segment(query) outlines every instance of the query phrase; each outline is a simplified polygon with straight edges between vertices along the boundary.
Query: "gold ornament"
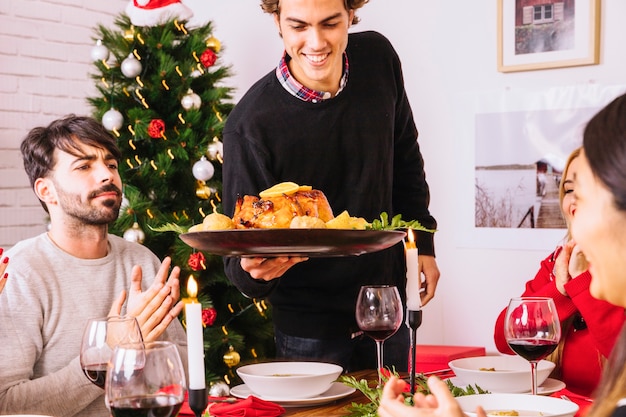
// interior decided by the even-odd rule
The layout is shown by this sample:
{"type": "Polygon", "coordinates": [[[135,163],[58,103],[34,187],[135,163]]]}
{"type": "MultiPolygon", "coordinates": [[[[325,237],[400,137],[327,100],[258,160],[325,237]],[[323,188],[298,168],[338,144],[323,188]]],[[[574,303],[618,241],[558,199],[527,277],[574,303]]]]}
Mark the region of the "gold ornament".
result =
{"type": "Polygon", "coordinates": [[[206,46],[211,49],[216,53],[218,53],[221,49],[221,42],[216,38],[212,36],[206,40],[206,46]]]}
{"type": "Polygon", "coordinates": [[[240,361],[240,354],[234,350],[234,349],[233,345],[229,346],[229,350],[223,357],[223,359],[226,365],[230,368],[231,368],[238,365],[240,361]]]}
{"type": "Polygon", "coordinates": [[[196,195],[198,198],[205,199],[205,200],[210,198],[212,191],[211,187],[207,186],[205,182],[203,181],[198,180],[197,182],[196,195]]]}
{"type": "Polygon", "coordinates": [[[124,33],[124,39],[129,42],[132,42],[134,39],[135,33],[134,28],[135,27],[131,25],[131,27],[127,30],[124,33]]]}

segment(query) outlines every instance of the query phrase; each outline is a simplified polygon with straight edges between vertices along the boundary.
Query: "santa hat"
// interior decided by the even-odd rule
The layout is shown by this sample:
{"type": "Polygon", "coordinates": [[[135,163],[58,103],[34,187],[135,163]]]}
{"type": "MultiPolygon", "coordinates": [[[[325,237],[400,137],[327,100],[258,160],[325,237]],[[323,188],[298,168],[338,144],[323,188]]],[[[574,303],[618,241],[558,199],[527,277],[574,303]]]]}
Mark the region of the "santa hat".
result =
{"type": "Polygon", "coordinates": [[[136,26],[154,26],[164,23],[170,19],[188,20],[193,16],[193,12],[179,0],[131,0],[126,8],[126,12],[130,19],[132,24],[136,26]]]}

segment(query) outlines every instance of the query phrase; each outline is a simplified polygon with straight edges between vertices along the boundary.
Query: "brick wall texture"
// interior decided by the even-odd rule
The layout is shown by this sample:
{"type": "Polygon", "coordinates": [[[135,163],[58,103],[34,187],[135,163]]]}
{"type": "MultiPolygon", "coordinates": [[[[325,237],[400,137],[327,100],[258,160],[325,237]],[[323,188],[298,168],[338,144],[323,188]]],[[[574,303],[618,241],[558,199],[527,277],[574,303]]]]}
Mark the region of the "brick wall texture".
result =
{"type": "Polygon", "coordinates": [[[90,51],[95,43],[93,38],[97,24],[112,25],[115,17],[124,9],[128,0],[93,1],[89,0],[2,0],[0,4],[0,247],[8,249],[18,241],[45,231],[47,222],[46,214],[34,195],[24,172],[19,150],[20,142],[29,130],[36,126],[46,125],[55,119],[70,113],[89,115],[92,111],[85,98],[95,94],[96,90],[89,75],[92,70],[90,51]]]}

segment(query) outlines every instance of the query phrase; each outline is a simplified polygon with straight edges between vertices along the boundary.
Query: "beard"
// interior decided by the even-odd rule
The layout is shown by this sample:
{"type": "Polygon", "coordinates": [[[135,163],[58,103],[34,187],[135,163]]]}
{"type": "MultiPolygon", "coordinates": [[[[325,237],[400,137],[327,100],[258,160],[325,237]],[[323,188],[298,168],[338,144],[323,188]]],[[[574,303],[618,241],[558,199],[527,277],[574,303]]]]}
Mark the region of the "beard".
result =
{"type": "Polygon", "coordinates": [[[90,225],[107,225],[115,221],[118,217],[122,201],[122,192],[115,184],[108,184],[95,191],[89,193],[87,204],[82,200],[81,195],[68,192],[61,187],[59,183],[55,183],[59,199],[59,203],[65,214],[72,217],[83,224],[90,225]],[[99,205],[90,204],[100,193],[116,191],[117,196],[102,200],[99,205]]]}

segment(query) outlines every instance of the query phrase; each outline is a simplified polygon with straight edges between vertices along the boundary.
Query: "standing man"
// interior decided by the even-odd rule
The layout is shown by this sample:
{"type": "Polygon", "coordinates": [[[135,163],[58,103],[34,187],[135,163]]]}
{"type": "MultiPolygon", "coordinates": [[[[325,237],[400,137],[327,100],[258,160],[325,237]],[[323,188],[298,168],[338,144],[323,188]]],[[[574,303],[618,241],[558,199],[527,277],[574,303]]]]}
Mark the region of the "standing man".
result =
{"type": "Polygon", "coordinates": [[[20,146],[24,165],[34,191],[50,218],[49,232],[17,243],[7,254],[11,261],[7,269],[11,275],[0,301],[0,414],[40,414],[60,416],[108,417],[110,413],[105,405],[103,390],[90,382],[81,369],[79,357],[82,334],[88,319],[116,314],[128,314],[137,318],[145,341],[168,339],[180,345],[182,359],[186,362],[186,344],[184,331],[177,317],[183,307],[179,299],[179,268],[170,269],[170,259],[166,258],[161,265],[157,257],[145,247],[108,233],[108,224],[117,219],[122,199],[122,185],[117,166],[121,155],[114,138],[96,121],[90,118],[71,115],[48,125],[31,130],[20,146]],[[145,275],[150,286],[142,282],[145,275]]]}
{"type": "MultiPolygon", "coordinates": [[[[417,142],[417,131],[404,86],[400,60],[388,40],[377,32],[348,33],[349,28],[358,22],[355,12],[368,0],[262,0],[261,8],[272,16],[286,48],[277,68],[256,82],[229,115],[224,131],[223,191],[226,212],[232,215],[238,195],[254,195],[279,182],[288,181],[309,185],[324,192],[335,214],[347,210],[351,215],[372,221],[385,211],[391,216],[399,214],[406,220],[418,220],[427,228],[436,229],[436,222],[429,212],[429,188],[425,178],[423,160],[417,142]]],[[[338,363],[347,371],[376,367],[375,342],[360,333],[355,320],[355,302],[361,284],[396,284],[405,301],[406,268],[402,243],[390,249],[357,257],[316,259],[296,258],[225,258],[227,275],[243,293],[251,297],[269,297],[273,310],[277,356],[290,359],[316,359],[338,363]]],[[[419,263],[425,279],[422,300],[424,305],[433,297],[440,274],[435,259],[432,233],[418,233],[419,263]]],[[[407,370],[409,334],[405,325],[385,344],[385,366],[407,370]]]]}

